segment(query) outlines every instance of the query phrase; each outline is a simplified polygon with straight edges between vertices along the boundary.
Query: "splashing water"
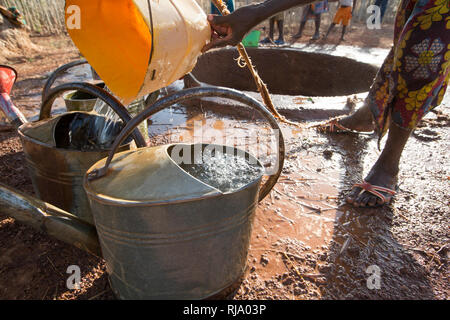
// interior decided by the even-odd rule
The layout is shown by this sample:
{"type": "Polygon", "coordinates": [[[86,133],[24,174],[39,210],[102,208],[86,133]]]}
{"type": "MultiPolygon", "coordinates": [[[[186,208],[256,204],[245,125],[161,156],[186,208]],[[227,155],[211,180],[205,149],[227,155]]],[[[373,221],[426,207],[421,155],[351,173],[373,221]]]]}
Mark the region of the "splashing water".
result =
{"type": "MultiPolygon", "coordinates": [[[[100,121],[95,123],[96,131],[98,135],[98,142],[102,145],[111,145],[113,141],[109,141],[116,138],[117,134],[113,136],[116,131],[115,127],[116,128],[120,126],[123,122],[114,110],[106,103],[102,99],[97,99],[96,103],[93,110],[100,115],[104,116],[106,120],[102,122],[100,121]]],[[[136,115],[145,109],[145,98],[141,97],[130,104],[127,108],[131,117],[137,116],[136,115]]],[[[146,140],[148,136],[148,128],[147,121],[144,121],[138,125],[138,128],[146,140]]],[[[107,86],[105,86],[105,90],[110,94],[113,95],[107,86]]]]}
{"type": "MultiPolygon", "coordinates": [[[[122,121],[115,111],[106,103],[102,99],[97,99],[93,110],[98,114],[103,116],[105,119],[99,119],[93,123],[97,137],[97,142],[101,145],[111,145],[113,141],[117,135],[117,128],[123,126],[122,121]]],[[[112,94],[108,87],[105,86],[104,90],[111,94],[112,94]]]]}
{"type": "Polygon", "coordinates": [[[203,182],[225,193],[235,191],[262,177],[264,170],[258,163],[253,164],[248,160],[241,156],[237,156],[230,154],[220,152],[216,152],[212,157],[203,153],[202,158],[202,164],[180,164],[180,167],[191,175],[203,182]]]}
{"type": "MultiPolygon", "coordinates": [[[[55,138],[56,146],[60,148],[66,148],[83,151],[97,151],[109,149],[124,126],[123,122],[114,110],[106,103],[102,99],[97,99],[93,110],[94,114],[76,113],[70,113],[62,116],[55,129],[55,138]]],[[[104,90],[111,93],[106,86],[104,90]]]]}
{"type": "Polygon", "coordinates": [[[123,123],[119,121],[112,124],[110,123],[106,124],[107,118],[101,115],[74,112],[62,115],[55,126],[54,133],[55,144],[57,148],[69,149],[83,151],[97,151],[109,149],[117,136],[123,128],[123,123]],[[109,128],[100,135],[98,131],[106,126],[109,128]]]}

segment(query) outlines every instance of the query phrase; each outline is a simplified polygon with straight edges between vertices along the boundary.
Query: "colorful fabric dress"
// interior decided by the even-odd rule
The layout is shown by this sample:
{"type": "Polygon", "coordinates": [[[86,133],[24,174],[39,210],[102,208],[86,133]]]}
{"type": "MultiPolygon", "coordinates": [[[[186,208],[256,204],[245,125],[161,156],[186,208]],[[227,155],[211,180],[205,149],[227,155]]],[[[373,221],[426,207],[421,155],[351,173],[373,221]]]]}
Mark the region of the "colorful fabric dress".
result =
{"type": "Polygon", "coordinates": [[[376,126],[381,138],[387,130],[391,121],[404,129],[414,129],[425,114],[440,104],[446,91],[449,79],[450,51],[450,0],[402,0],[397,13],[394,34],[394,45],[379,71],[372,87],[366,100],[374,116],[376,126]]]}

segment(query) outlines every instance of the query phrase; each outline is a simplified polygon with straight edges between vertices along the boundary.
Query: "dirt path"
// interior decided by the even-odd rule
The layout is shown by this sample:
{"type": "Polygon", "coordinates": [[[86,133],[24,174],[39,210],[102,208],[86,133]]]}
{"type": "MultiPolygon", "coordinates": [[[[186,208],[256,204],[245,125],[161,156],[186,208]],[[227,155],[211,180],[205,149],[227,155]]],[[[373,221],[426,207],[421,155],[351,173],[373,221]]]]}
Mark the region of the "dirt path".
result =
{"type": "Polygon", "coordinates": [[[250,259],[254,267],[238,293],[238,298],[327,299],[449,299],[448,277],[449,217],[449,201],[446,191],[449,181],[447,156],[450,118],[448,113],[432,116],[415,133],[406,148],[401,165],[399,194],[393,204],[385,208],[365,210],[354,208],[344,204],[344,197],[353,184],[359,182],[375,160],[378,153],[374,139],[369,137],[319,135],[309,132],[289,141],[288,159],[284,174],[271,200],[266,200],[258,209],[250,253],[250,259]],[[381,276],[381,288],[373,291],[367,285],[368,271],[379,269],[381,276]]]}
{"type": "MultiPolygon", "coordinates": [[[[320,39],[315,41],[311,39],[315,31],[315,27],[314,23],[311,19],[306,25],[302,37],[296,41],[297,44],[301,43],[305,43],[325,45],[327,44],[332,45],[340,44],[341,45],[351,45],[359,47],[382,48],[390,48],[392,44],[393,25],[382,24],[381,29],[368,30],[365,24],[361,23],[352,23],[347,29],[345,37],[345,41],[340,41],[342,26],[337,26],[332,32],[326,40],[320,39]]],[[[291,42],[292,36],[298,32],[298,28],[285,30],[285,42],[291,42]]],[[[330,25],[322,22],[320,30],[321,38],[325,35],[330,25]]],[[[275,40],[278,36],[277,30],[275,33],[275,40]]],[[[268,31],[263,35],[268,37],[268,31]]]]}
{"type": "MultiPolygon", "coordinates": [[[[272,194],[261,203],[257,209],[248,260],[248,269],[241,284],[228,298],[233,299],[448,299],[450,291],[448,275],[449,241],[449,205],[448,190],[450,179],[448,152],[450,141],[450,99],[448,95],[437,113],[431,113],[410,139],[401,162],[400,191],[393,204],[384,208],[367,210],[355,209],[343,204],[343,199],[353,183],[359,182],[377,157],[376,138],[369,136],[339,135],[323,135],[311,130],[301,131],[283,127],[287,148],[287,161],[281,178],[272,194]],[[366,282],[374,270],[380,272],[380,289],[371,289],[366,282]]],[[[35,231],[6,217],[0,217],[0,299],[114,299],[107,278],[104,261],[35,231]],[[66,289],[67,269],[71,265],[80,265],[82,273],[82,290],[70,290],[66,289]]],[[[78,52],[72,47],[64,47],[64,38],[47,54],[14,63],[21,76],[12,97],[21,110],[34,113],[40,100],[39,95],[47,73],[61,64],[78,58],[78,52]]],[[[0,182],[32,194],[31,182],[27,173],[21,146],[16,133],[0,132],[0,182]]],[[[161,119],[165,129],[178,133],[173,137],[179,139],[184,129],[189,134],[189,128],[176,122],[169,124],[161,119]]],[[[293,120],[304,120],[301,110],[281,110],[293,120]]],[[[333,101],[336,109],[344,109],[346,97],[333,101]]],[[[223,130],[234,125],[222,122],[213,128],[223,130]]],[[[200,116],[193,113],[187,117],[200,116]]]]}

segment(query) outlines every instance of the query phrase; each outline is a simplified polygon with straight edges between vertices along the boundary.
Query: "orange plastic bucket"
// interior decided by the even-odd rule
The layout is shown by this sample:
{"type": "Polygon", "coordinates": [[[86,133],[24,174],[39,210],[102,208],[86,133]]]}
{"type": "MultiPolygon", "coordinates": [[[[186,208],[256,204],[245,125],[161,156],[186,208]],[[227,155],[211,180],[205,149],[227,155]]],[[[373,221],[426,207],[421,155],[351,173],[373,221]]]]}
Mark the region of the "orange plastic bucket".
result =
{"type": "Polygon", "coordinates": [[[211,31],[206,15],[195,0],[167,0],[163,1],[153,0],[66,0],[66,19],[68,31],[73,41],[112,92],[126,105],[139,98],[156,90],[166,86],[182,77],[193,69],[204,45],[208,42],[211,36],[211,31]],[[72,22],[78,18],[79,25],[72,22]]]}

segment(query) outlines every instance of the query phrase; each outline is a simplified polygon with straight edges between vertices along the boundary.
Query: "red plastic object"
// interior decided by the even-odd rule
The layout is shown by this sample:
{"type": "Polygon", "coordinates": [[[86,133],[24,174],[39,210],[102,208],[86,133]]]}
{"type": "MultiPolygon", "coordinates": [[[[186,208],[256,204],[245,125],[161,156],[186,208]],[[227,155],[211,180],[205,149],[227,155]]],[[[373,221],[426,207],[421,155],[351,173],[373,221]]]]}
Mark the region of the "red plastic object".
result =
{"type": "Polygon", "coordinates": [[[0,94],[4,94],[5,93],[9,95],[15,82],[17,77],[17,73],[16,70],[11,67],[2,65],[0,65],[0,94]]]}

